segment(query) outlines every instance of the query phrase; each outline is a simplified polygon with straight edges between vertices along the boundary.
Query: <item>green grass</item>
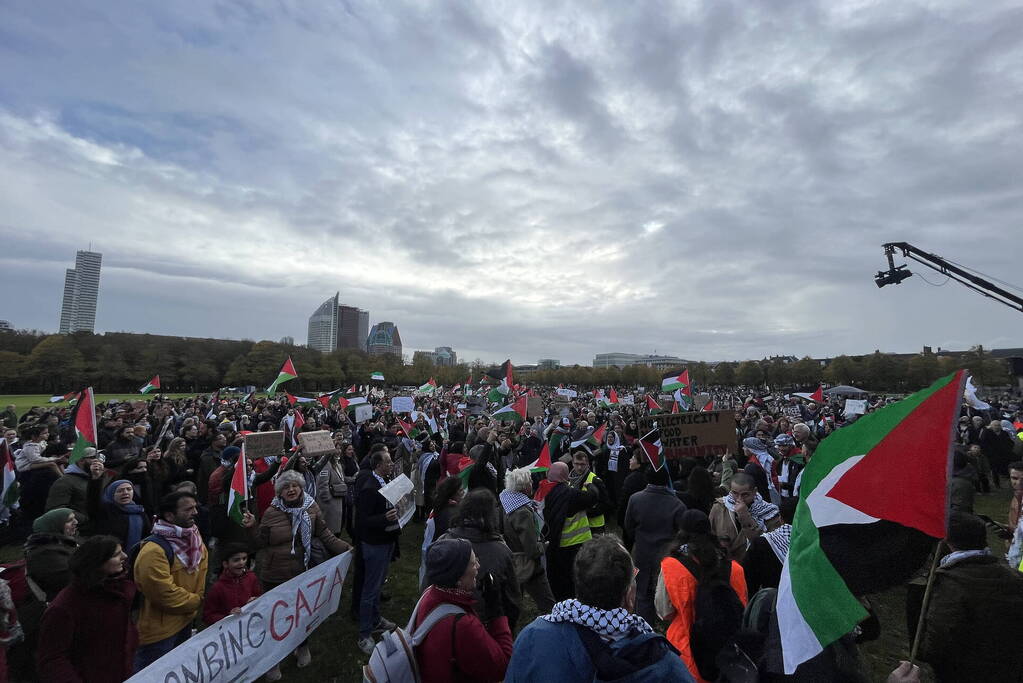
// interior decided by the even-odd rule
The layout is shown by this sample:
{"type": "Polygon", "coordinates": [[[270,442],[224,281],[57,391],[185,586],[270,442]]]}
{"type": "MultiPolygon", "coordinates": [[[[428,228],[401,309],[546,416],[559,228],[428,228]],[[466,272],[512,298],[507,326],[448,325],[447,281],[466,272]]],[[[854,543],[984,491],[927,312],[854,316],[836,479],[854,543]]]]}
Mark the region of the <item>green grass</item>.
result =
{"type": "MultiPolygon", "coordinates": [[[[37,406],[47,408],[67,408],[70,404],[66,402],[49,403],[50,395],[0,395],[0,410],[6,409],[8,405],[14,405],[19,417],[25,413],[31,408],[37,406]]],[[[121,401],[150,400],[153,395],[141,396],[137,393],[123,393],[119,394],[96,394],[95,398],[98,404],[113,399],[121,401]]],[[[171,398],[183,398],[196,396],[191,393],[183,393],[179,394],[165,394],[171,398]]]]}

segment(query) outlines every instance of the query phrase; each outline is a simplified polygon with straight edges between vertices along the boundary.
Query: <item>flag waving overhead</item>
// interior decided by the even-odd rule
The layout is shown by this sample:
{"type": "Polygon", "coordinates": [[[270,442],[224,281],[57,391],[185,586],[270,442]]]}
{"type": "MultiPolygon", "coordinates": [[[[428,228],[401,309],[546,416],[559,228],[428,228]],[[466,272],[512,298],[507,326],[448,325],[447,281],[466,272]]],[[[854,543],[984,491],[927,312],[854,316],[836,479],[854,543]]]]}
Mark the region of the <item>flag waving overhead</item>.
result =
{"type": "Polygon", "coordinates": [[[241,453],[238,456],[230,484],[228,504],[228,516],[239,525],[243,525],[243,518],[246,511],[246,502],[249,497],[247,464],[243,442],[241,453]]]}
{"type": "Polygon", "coordinates": [[[437,390],[437,385],[433,377],[431,377],[428,382],[424,384],[419,387],[419,392],[424,393],[432,393],[437,390]]]}
{"type": "Polygon", "coordinates": [[[52,396],[49,400],[50,403],[65,402],[70,400],[76,396],[78,392],[70,392],[62,396],[52,396]]]}
{"type": "Polygon", "coordinates": [[[662,445],[657,430],[654,430],[639,439],[639,443],[651,464],[654,470],[660,470],[664,465],[662,445]]]}
{"type": "Polygon", "coordinates": [[[789,552],[784,565],[777,598],[777,610],[786,673],[790,673],[854,628],[868,614],[856,597],[905,583],[924,563],[936,540],[945,537],[948,471],[965,376],[961,370],[904,399],[865,416],[823,440],[802,474],[801,495],[793,523],[789,552]]]}
{"type": "Polygon", "coordinates": [[[298,375],[290,356],[289,356],[282,366],[278,376],[267,390],[267,393],[271,395],[275,393],[279,384],[295,379],[298,375]]]}
{"type": "Polygon", "coordinates": [[[384,381],[384,376],[382,372],[377,371],[373,372],[369,379],[372,381],[384,381]]]}
{"type": "Polygon", "coordinates": [[[73,414],[73,422],[76,435],[76,439],[69,460],[69,464],[74,464],[84,456],[87,448],[96,448],[97,440],[96,417],[93,389],[89,387],[81,392],[73,414]]]}
{"type": "Polygon", "coordinates": [[[661,389],[663,393],[672,393],[679,389],[685,392],[691,392],[689,385],[688,369],[686,369],[679,373],[671,372],[663,375],[661,389]]]}
{"type": "Polygon", "coordinates": [[[139,393],[143,395],[147,394],[151,391],[160,389],[161,387],[159,375],[155,375],[147,384],[140,388],[139,393]]]}
{"type": "Polygon", "coordinates": [[[656,414],[661,412],[661,407],[657,401],[652,397],[648,394],[646,397],[647,406],[650,414],[656,414]]]}
{"type": "Polygon", "coordinates": [[[527,415],[527,397],[519,397],[515,402],[496,411],[492,415],[493,419],[500,420],[524,420],[527,415]]]}
{"type": "Polygon", "coordinates": [[[530,470],[534,472],[542,471],[547,472],[551,465],[550,444],[545,442],[539,455],[538,459],[529,466],[530,470]]]}
{"type": "Polygon", "coordinates": [[[823,402],[823,386],[819,385],[816,391],[810,395],[810,400],[819,403],[823,402]]]}

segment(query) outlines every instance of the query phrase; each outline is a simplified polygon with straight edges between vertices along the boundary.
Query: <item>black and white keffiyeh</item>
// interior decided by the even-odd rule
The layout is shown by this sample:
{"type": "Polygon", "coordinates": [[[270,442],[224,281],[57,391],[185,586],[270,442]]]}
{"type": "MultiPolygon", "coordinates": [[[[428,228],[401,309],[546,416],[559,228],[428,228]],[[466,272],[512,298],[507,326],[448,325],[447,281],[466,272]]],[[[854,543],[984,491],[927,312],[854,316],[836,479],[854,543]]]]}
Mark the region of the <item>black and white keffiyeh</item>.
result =
{"type": "Polygon", "coordinates": [[[307,492],[300,506],[288,507],[278,495],[271,501],[271,506],[289,515],[293,533],[291,554],[296,554],[296,540],[301,542],[304,552],[304,565],[308,569],[311,556],[311,538],[312,524],[308,510],[315,501],[307,492]]]}
{"type": "MultiPolygon", "coordinates": [[[[766,502],[758,492],[753,502],[748,508],[751,515],[761,530],[766,531],[767,529],[766,522],[779,514],[779,508],[772,503],[766,502]]],[[[730,512],[735,512],[735,504],[730,495],[726,495],[720,500],[730,512]]]]}
{"type": "Polygon", "coordinates": [[[791,532],[791,524],[784,524],[773,531],[763,534],[763,536],[776,556],[780,563],[784,564],[788,552],[791,532]]]}
{"type": "Polygon", "coordinates": [[[588,628],[606,640],[616,640],[628,636],[650,633],[654,631],[643,617],[629,612],[623,608],[605,610],[586,605],[575,599],[568,599],[554,605],[551,613],[540,618],[553,623],[573,623],[588,628]]]}

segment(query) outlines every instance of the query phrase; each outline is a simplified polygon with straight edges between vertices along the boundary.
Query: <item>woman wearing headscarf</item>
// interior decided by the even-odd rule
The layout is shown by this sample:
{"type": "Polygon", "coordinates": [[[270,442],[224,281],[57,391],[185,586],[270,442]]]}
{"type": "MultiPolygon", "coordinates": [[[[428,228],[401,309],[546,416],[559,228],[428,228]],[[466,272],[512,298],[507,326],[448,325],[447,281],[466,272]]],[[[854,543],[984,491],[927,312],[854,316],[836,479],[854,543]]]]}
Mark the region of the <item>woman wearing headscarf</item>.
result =
{"type": "Polygon", "coordinates": [[[741,622],[742,612],[747,602],[747,588],[743,569],[737,562],[730,560],[713,535],[707,515],[698,510],[687,510],[682,516],[681,529],[669,553],[661,562],[661,569],[655,592],[655,607],[659,618],[670,622],[666,635],[668,640],[677,650],[695,680],[699,683],[718,678],[713,658],[716,653],[709,653],[709,660],[702,656],[698,662],[695,655],[708,653],[693,653],[692,630],[696,619],[695,606],[698,585],[703,582],[716,584],[712,594],[716,602],[715,607],[722,612],[731,611],[737,622],[741,622]],[[734,595],[726,592],[729,585],[734,595]],[[724,587],[725,593],[717,589],[724,587]]]}
{"type": "Polygon", "coordinates": [[[124,548],[130,550],[149,534],[152,528],[151,518],[142,506],[135,501],[135,491],[132,482],[126,479],[118,479],[105,487],[99,500],[95,500],[96,487],[90,487],[90,515],[97,533],[112,535],[118,539],[124,548]]]}
{"type": "MultiPolygon", "coordinates": [[[[297,472],[288,470],[279,475],[275,483],[276,496],[262,518],[259,529],[260,539],[264,547],[260,555],[259,577],[266,592],[302,573],[316,564],[314,556],[314,541],[318,541],[328,556],[334,556],[349,550],[351,546],[330,532],[315,501],[305,490],[305,479],[297,472]]],[[[311,656],[305,641],[295,651],[299,667],[305,667],[311,662],[311,656]]],[[[281,676],[278,664],[266,674],[267,680],[279,680],[281,676]]]]}
{"type": "Polygon", "coordinates": [[[138,644],[138,631],[131,617],[131,606],[136,593],[136,585],[128,578],[125,566],[127,556],[118,540],[111,536],[100,535],[89,538],[72,556],[70,566],[73,577],[70,585],[61,591],[45,612],[42,621],[37,653],[38,670],[41,683],[120,683],[131,676],[133,657],[138,644]]]}
{"type": "Polygon", "coordinates": [[[32,534],[28,537],[25,547],[26,569],[27,574],[45,593],[47,602],[51,600],[70,582],[69,559],[79,546],[78,531],[78,521],[73,511],[69,508],[55,508],[38,517],[32,524],[32,534]]]}

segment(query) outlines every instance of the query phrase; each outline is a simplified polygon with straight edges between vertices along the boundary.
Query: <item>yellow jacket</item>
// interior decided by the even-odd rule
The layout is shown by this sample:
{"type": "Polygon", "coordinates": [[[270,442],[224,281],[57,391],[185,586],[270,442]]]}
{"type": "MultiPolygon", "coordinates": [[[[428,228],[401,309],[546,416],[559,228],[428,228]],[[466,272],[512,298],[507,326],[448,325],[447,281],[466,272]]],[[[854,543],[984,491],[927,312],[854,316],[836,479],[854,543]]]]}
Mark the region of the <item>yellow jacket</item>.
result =
{"type": "Polygon", "coordinates": [[[144,598],[137,626],[140,645],[150,644],[174,635],[190,623],[200,609],[205,589],[208,564],[208,553],[204,546],[202,557],[196,571],[190,574],[178,558],[174,557],[169,568],[164,550],[155,542],[144,543],[138,554],[134,568],[135,581],[144,598]]]}

